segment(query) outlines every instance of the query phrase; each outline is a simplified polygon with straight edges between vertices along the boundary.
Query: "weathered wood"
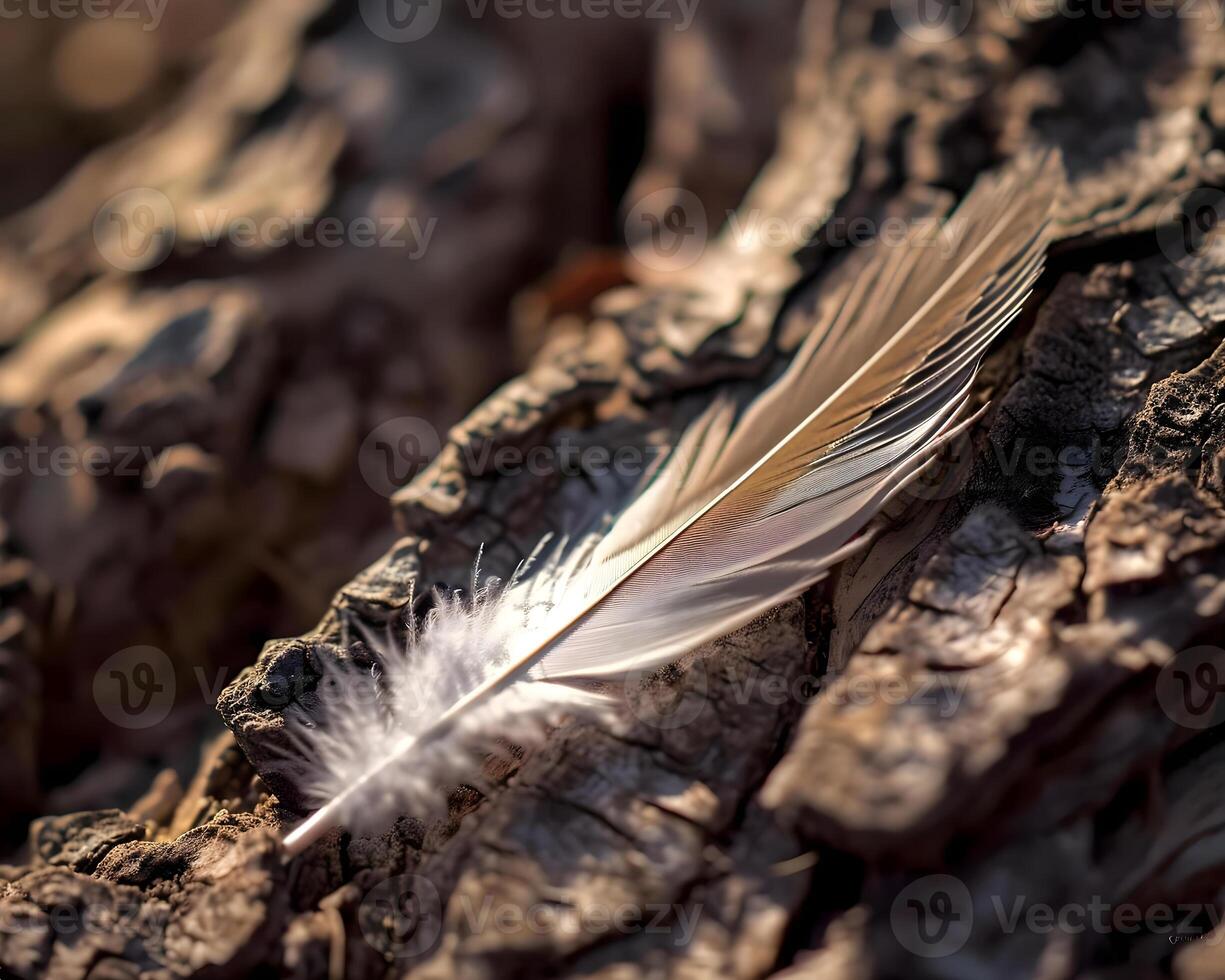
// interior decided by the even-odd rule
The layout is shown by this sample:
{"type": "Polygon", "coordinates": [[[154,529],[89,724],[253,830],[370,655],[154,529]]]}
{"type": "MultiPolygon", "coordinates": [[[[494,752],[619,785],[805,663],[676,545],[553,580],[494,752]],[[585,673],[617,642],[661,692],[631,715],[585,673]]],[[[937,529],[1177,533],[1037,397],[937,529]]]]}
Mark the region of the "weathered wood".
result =
{"type": "MultiPolygon", "coordinates": [[[[1019,17],[983,3],[965,32],[933,44],[899,31],[892,4],[765,4],[761,13],[707,0],[690,37],[740,104],[778,115],[777,147],[737,217],[807,225],[806,240],[738,247],[727,230],[682,274],[632,268],[633,284],[595,297],[581,319],[559,318],[528,368],[452,428],[436,460],[394,499],[395,544],[341,589],[314,632],[268,643],[256,663],[222,691],[216,707],[227,726],[185,791],[166,777],[128,812],[100,810],[37,822],[25,862],[2,871],[0,964],[20,975],[84,976],[537,976],[933,977],[1216,976],[1225,971],[1220,914],[1225,897],[1220,698],[1207,689],[1205,713],[1188,712],[1176,672],[1224,668],[1225,506],[1225,242],[1182,251],[1177,220],[1187,191],[1225,181],[1225,51],[1221,31],[1188,18],[1019,17]],[[570,724],[536,754],[491,763],[482,783],[455,791],[446,821],[402,820],[377,839],[336,833],[284,866],[273,833],[299,818],[302,792],[285,760],[285,719],[317,712],[321,659],[370,659],[357,625],[380,631],[433,584],[463,582],[481,545],[488,569],[502,572],[596,493],[626,488],[558,470],[508,472],[490,461],[497,450],[665,445],[720,383],[759,389],[779,371],[838,276],[859,260],[831,234],[850,218],[918,217],[949,205],[988,166],[1033,143],[1061,146],[1071,177],[1048,270],[1024,320],[992,354],[975,395],[990,408],[877,523],[872,545],[819,587],[628,695],[629,711],[609,730],[570,724]],[[743,25],[769,22],[794,34],[793,97],[786,111],[762,89],[787,53],[725,42],[743,25]],[[57,906],[131,913],[90,931],[55,920],[57,906]],[[1126,908],[1146,917],[1138,929],[1110,917],[1126,908]]],[[[709,215],[752,176],[742,159],[700,186],[717,133],[696,139],[687,158],[660,130],[640,174],[664,172],[701,194],[709,215]]],[[[235,314],[252,385],[203,399],[239,412],[287,395],[273,369],[287,336],[266,335],[235,314]]],[[[659,93],[670,119],[712,112],[692,88],[659,93]]],[[[236,449],[224,473],[260,471],[236,449]]],[[[27,580],[64,577],[36,558],[27,580]]]]}

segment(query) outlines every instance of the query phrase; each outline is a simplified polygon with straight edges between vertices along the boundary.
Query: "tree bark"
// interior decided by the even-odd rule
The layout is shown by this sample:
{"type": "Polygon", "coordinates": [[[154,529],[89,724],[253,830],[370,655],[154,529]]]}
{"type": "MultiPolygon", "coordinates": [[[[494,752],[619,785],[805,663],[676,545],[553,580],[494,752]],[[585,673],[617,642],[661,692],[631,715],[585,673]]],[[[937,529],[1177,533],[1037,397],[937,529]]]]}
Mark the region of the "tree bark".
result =
{"type": "MultiPolygon", "coordinates": [[[[1200,219],[1224,213],[1225,34],[1191,16],[1029,16],[980,3],[965,30],[940,40],[911,36],[893,3],[711,3],[702,6],[692,32],[622,38],[626,52],[655,42],[661,69],[657,125],[629,199],[663,187],[692,193],[712,233],[691,267],[661,272],[644,249],[631,247],[625,286],[565,269],[541,292],[529,365],[450,430],[435,460],[394,498],[395,544],[341,588],[315,630],[270,644],[216,701],[224,724],[186,791],[162,779],[134,807],[43,818],[32,826],[28,856],[0,884],[0,965],[21,976],[447,976],[1214,977],[1224,974],[1225,804],[1219,671],[1225,671],[1225,246],[1200,219]],[[616,726],[564,725],[540,751],[490,766],[481,784],[454,791],[446,820],[403,819],[378,838],[336,832],[286,866],[276,841],[306,807],[285,736],[286,718],[318,716],[320,661],[370,658],[361,630],[380,634],[433,586],[466,581],[479,548],[488,571],[507,574],[538,540],[610,488],[585,449],[666,446],[720,385],[756,392],[776,376],[827,301],[832,277],[860,260],[853,229],[944,214],[981,173],[1029,147],[1059,147],[1070,175],[1046,272],[1022,319],[992,353],[974,393],[986,412],[874,523],[872,544],[815,589],[639,688],[616,726]],[[712,118],[719,84],[755,135],[735,156],[712,118]],[[555,463],[573,450],[590,472],[504,466],[541,446],[555,463]],[[744,202],[718,235],[726,199],[744,189],[744,202]],[[745,241],[737,228],[804,229],[745,241]],[[749,188],[761,146],[775,149],[749,188]],[[683,148],[673,138],[686,122],[697,130],[683,148]]],[[[291,338],[241,328],[243,365],[273,364],[291,338]]],[[[525,208],[544,168],[505,193],[525,208]]],[[[539,147],[550,147],[547,108],[533,105],[539,147]]],[[[268,367],[246,391],[289,384],[268,367]]],[[[232,411],[237,399],[218,387],[207,398],[232,411]]]]}

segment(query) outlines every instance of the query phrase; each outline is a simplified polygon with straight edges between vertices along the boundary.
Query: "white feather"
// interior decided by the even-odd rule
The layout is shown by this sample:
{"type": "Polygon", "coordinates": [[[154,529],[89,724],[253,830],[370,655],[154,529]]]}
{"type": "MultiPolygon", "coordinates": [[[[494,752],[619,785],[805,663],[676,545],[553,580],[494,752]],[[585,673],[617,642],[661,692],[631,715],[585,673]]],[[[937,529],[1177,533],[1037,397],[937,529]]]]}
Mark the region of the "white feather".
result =
{"type": "Polygon", "coordinates": [[[1051,207],[1064,180],[1057,157],[1024,158],[1000,176],[979,181],[948,226],[957,232],[891,249],[877,244],[869,263],[838,286],[832,308],[804,342],[786,373],[737,419],[736,405],[722,396],[690,427],[657,477],[617,520],[606,536],[584,547],[554,546],[551,558],[526,565],[506,585],[476,583],[470,596],[441,598],[424,623],[413,626],[405,655],[385,658],[382,700],[344,698],[301,738],[321,809],[285,838],[286,850],[294,854],[336,823],[373,825],[439,796],[436,788],[471,770],[471,757],[498,737],[530,742],[559,713],[601,709],[609,700],[590,693],[590,684],[662,666],[805,590],[857,545],[853,540],[884,503],[929,460],[933,447],[955,426],[986,348],[1017,315],[1042,269],[1051,207]]]}

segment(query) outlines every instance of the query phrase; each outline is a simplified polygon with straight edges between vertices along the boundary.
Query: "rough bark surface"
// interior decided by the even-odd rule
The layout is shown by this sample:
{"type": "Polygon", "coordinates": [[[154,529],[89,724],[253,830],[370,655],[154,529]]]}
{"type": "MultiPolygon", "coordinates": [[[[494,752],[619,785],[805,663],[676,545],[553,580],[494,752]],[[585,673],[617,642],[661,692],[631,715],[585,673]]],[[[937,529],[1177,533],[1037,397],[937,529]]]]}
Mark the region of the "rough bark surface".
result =
{"type": "MultiPolygon", "coordinates": [[[[365,333],[332,329],[358,314],[299,293],[303,268],[214,269],[203,285],[184,258],[157,274],[91,285],[67,280],[82,263],[72,231],[27,269],[14,251],[11,288],[46,316],[115,324],[69,384],[25,366],[79,358],[80,327],[13,333],[0,366],[0,425],[60,424],[67,438],[158,444],[176,459],[153,487],[94,487],[75,531],[22,510],[61,506],[0,484],[8,534],[2,586],[21,610],[6,612],[0,697],[31,705],[45,657],[108,652],[160,621],[191,624],[196,646],[171,635],[187,670],[228,641],[253,586],[236,544],[224,572],[182,569],[181,535],[267,540],[261,495],[278,493],[276,534],[343,557],[317,566],[350,574],[392,520],[357,517],[342,488],[366,420],[375,417],[370,378],[428,377],[445,359],[433,345],[473,340],[471,311],[428,335],[395,334],[397,319],[496,301],[524,275],[525,236],[546,254],[566,209],[550,196],[550,156],[578,136],[565,127],[558,79],[596,77],[601,58],[659,60],[656,123],[630,196],[673,185],[697,194],[710,216],[742,198],[738,221],[778,218],[810,237],[785,244],[723,232],[689,269],[668,275],[632,264],[562,271],[520,318],[527,366],[450,431],[436,459],[393,499],[395,530],[384,554],[342,586],[314,631],[272,641],[218,696],[226,731],[209,742],[186,790],[164,774],[132,805],[37,819],[18,862],[0,873],[0,966],[22,977],[1177,977],[1225,976],[1225,242],[1183,233],[1205,210],[1225,211],[1225,32],[1192,16],[1070,19],[979,3],[966,31],[937,43],[917,40],[896,26],[895,3],[706,2],[689,34],[623,30],[476,40],[455,24],[443,37],[507,55],[504,99],[520,70],[526,132],[520,170],[474,177],[495,186],[504,211],[478,218],[444,181],[421,214],[454,207],[454,265],[419,274],[423,297],[359,256],[318,260],[355,290],[405,290],[365,333]],[[336,832],[287,865],[277,833],[301,817],[301,788],[284,764],[286,717],[317,712],[321,660],[370,657],[358,627],[380,632],[430,587],[467,580],[478,547],[490,571],[506,573],[564,514],[589,505],[596,477],[513,472],[494,463],[499,448],[665,445],[719,385],[758,389],[779,372],[826,297],[831,275],[859,258],[833,232],[853,218],[915,217],[946,209],[980,172],[1031,145],[1059,146],[1070,171],[1058,239],[1030,311],[990,356],[976,397],[990,408],[877,522],[872,546],[802,597],[634,692],[622,723],[555,731],[546,747],[455,791],[448,819],[404,819],[376,839],[336,832]],[[1031,909],[1171,909],[1172,921],[1042,928],[1031,909]],[[92,585],[92,556],[137,538],[132,578],[92,585]],[[306,468],[331,489],[299,498],[271,487],[268,464],[306,468]],[[731,104],[747,116],[754,139],[737,142],[717,122],[731,104]],[[29,539],[32,527],[57,526],[75,543],[29,539]],[[335,352],[335,336],[365,337],[364,351],[335,352]]],[[[371,174],[410,169],[409,154],[453,122],[437,106],[396,109],[427,131],[402,144],[365,143],[360,119],[260,120],[259,139],[324,141],[297,179],[326,183],[341,149],[364,148],[371,174]]],[[[11,813],[37,810],[35,718],[4,711],[11,813]]],[[[305,59],[320,41],[299,42],[286,9],[306,22],[310,4],[264,3],[250,7],[281,40],[245,55],[305,59]]],[[[112,154],[56,191],[102,198],[131,179],[112,154]]],[[[215,120],[254,111],[229,103],[222,86],[200,86],[215,120]]],[[[46,235],[45,214],[75,213],[66,203],[26,215],[9,235],[46,235]]],[[[274,636],[276,615],[254,617],[274,636]]]]}

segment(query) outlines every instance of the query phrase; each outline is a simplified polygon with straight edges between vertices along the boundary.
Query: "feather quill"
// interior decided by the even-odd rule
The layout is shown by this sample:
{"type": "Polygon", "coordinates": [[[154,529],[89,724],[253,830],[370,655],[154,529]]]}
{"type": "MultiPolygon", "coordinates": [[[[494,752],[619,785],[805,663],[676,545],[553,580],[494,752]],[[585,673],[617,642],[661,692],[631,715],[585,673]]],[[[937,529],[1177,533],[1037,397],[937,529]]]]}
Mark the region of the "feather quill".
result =
{"type": "Polygon", "coordinates": [[[421,804],[492,736],[528,742],[557,714],[598,710],[609,703],[590,686],[663,666],[806,590],[858,545],[854,538],[887,501],[926,464],[965,406],[980,362],[991,342],[1017,317],[1043,267],[1051,209],[1064,180],[1057,156],[1050,155],[1023,157],[1000,174],[980,179],[940,235],[891,249],[877,243],[869,262],[839,291],[780,379],[739,415],[732,400],[720,396],[683,436],[664,468],[603,536],[583,547],[542,546],[508,583],[475,583],[470,596],[440,598],[423,623],[412,625],[406,655],[387,658],[382,678],[388,701],[346,699],[302,737],[320,809],[285,838],[287,853],[297,853],[334,825],[385,820],[390,813],[421,804]]]}

